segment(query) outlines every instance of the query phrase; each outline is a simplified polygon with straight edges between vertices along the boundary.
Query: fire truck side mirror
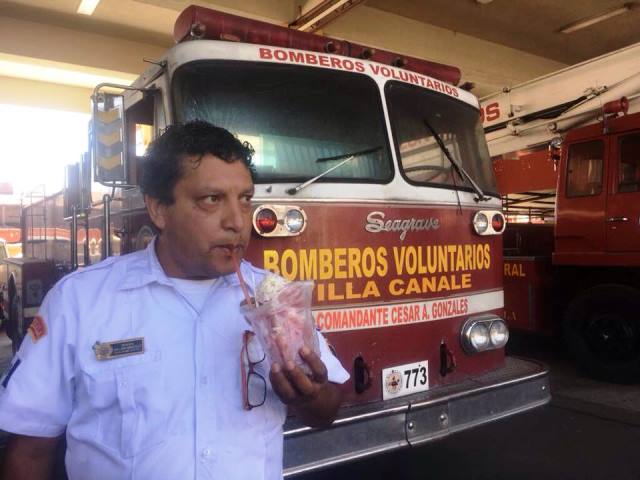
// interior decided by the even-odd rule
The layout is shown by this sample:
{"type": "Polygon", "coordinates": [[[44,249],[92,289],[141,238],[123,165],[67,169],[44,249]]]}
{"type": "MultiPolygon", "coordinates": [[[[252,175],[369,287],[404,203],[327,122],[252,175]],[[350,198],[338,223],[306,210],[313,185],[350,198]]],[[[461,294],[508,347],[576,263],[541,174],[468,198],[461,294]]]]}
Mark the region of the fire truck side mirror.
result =
{"type": "Polygon", "coordinates": [[[93,96],[93,114],[91,132],[91,149],[94,168],[94,177],[95,181],[105,184],[111,185],[127,183],[126,132],[124,109],[124,95],[103,91],[97,86],[93,96]]]}
{"type": "Polygon", "coordinates": [[[549,161],[553,162],[554,170],[556,172],[561,156],[561,149],[563,142],[562,137],[555,137],[550,141],[549,146],[548,157],[549,161]]]}

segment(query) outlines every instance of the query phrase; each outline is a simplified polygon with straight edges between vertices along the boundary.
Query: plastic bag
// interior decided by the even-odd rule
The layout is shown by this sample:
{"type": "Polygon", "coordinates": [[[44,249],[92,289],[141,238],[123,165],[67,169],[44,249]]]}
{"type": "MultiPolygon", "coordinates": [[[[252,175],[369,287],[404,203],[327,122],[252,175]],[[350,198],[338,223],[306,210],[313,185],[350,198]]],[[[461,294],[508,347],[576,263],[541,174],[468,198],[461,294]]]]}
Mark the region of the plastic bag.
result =
{"type": "Polygon", "coordinates": [[[309,281],[287,283],[277,295],[270,301],[255,307],[245,303],[241,306],[242,312],[256,334],[260,343],[271,363],[279,363],[282,367],[290,360],[308,374],[312,373],[306,362],[299,356],[299,351],[304,345],[319,356],[319,345],[311,309],[313,282],[309,281]]]}

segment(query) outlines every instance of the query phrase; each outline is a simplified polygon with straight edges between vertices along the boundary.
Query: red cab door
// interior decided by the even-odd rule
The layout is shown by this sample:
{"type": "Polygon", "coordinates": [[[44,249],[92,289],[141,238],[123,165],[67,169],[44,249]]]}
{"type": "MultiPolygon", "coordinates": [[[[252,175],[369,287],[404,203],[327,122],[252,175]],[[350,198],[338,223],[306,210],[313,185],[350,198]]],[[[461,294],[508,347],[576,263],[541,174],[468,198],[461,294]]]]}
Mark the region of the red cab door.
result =
{"type": "Polygon", "coordinates": [[[562,170],[560,174],[556,211],[556,253],[586,261],[590,255],[604,252],[605,236],[605,218],[606,196],[605,188],[606,168],[605,157],[608,139],[601,137],[571,143],[567,146],[562,170]]]}
{"type": "Polygon", "coordinates": [[[607,197],[606,216],[606,244],[608,252],[640,252],[640,130],[613,136],[611,140],[611,165],[609,182],[609,193],[607,197]]]}

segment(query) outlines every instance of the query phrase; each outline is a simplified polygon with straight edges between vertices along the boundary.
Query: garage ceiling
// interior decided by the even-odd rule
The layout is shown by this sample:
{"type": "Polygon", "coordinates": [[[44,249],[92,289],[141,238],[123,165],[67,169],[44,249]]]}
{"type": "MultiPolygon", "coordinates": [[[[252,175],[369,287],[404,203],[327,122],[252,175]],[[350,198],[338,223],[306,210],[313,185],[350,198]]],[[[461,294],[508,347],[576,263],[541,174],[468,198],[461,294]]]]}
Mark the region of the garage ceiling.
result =
{"type": "Polygon", "coordinates": [[[567,64],[574,64],[635,43],[640,42],[640,4],[618,0],[494,0],[484,4],[475,0],[395,0],[367,0],[368,6],[503,45],[567,64]],[[629,6],[629,11],[569,34],[559,33],[562,28],[577,21],[612,11],[625,5],[629,6]]]}
{"type": "MultiPolygon", "coordinates": [[[[637,3],[613,0],[366,0],[325,29],[328,34],[385,48],[442,62],[450,62],[461,68],[464,80],[476,83],[475,94],[484,95],[509,84],[518,83],[557,69],[640,41],[640,8],[637,3]],[[558,30],[573,22],[625,6],[629,8],[627,12],[573,33],[563,34],[558,30]],[[401,21],[410,23],[414,28],[404,32],[401,21]],[[412,51],[413,44],[420,47],[412,51]],[[451,52],[445,51],[450,45],[451,52]]],[[[0,0],[0,18],[31,22],[136,42],[162,51],[173,44],[171,34],[174,21],[181,10],[192,3],[285,25],[293,21],[301,10],[321,0],[216,0],[200,1],[178,0],[101,0],[92,17],[75,13],[81,0],[0,0]]],[[[134,73],[140,70],[122,68],[122,72],[134,73]]],[[[0,75],[11,75],[0,71],[0,75]]]]}

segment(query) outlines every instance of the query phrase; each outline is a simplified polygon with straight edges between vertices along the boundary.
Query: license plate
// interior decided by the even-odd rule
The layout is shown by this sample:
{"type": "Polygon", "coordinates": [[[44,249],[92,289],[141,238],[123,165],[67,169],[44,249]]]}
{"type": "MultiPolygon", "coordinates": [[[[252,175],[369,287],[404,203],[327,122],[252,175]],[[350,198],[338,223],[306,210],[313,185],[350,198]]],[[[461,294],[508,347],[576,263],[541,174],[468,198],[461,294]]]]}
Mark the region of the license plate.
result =
{"type": "Polygon", "coordinates": [[[429,386],[428,379],[428,360],[382,369],[383,400],[386,400],[428,390],[429,386]]]}

